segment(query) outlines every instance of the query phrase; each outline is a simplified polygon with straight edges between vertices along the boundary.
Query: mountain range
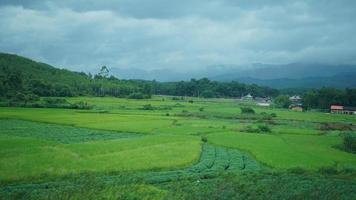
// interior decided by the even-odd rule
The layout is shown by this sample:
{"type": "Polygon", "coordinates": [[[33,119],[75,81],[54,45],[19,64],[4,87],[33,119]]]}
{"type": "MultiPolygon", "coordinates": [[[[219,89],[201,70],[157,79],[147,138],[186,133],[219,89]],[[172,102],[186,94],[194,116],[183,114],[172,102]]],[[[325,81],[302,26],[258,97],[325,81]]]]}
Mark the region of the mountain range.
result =
{"type": "Polygon", "coordinates": [[[314,63],[310,64],[302,63],[293,63],[282,65],[260,64],[254,64],[246,66],[232,65],[211,65],[198,70],[192,70],[185,72],[172,69],[168,70],[156,70],[132,69],[126,69],[112,68],[111,73],[119,78],[130,79],[135,79],[156,80],[165,82],[170,81],[188,80],[192,78],[201,78],[206,77],[212,80],[221,81],[237,81],[250,84],[255,84],[273,87],[278,89],[291,88],[311,88],[332,87],[341,88],[356,87],[356,65],[329,65],[314,63]]]}

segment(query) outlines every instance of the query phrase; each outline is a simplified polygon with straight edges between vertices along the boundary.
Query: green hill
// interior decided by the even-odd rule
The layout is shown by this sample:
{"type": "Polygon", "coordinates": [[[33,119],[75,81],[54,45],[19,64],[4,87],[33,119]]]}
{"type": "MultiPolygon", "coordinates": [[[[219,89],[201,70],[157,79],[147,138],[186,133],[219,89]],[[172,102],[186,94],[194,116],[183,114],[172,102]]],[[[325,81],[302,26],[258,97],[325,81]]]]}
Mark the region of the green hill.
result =
{"type": "Polygon", "coordinates": [[[105,96],[105,95],[122,97],[136,92],[140,92],[146,95],[150,95],[150,91],[145,82],[141,81],[120,80],[114,77],[107,77],[96,75],[93,77],[82,72],[75,72],[64,69],[59,69],[44,63],[34,61],[30,59],[15,55],[3,53],[0,53],[0,96],[13,96],[20,92],[21,93],[29,93],[41,96],[73,96],[82,95],[105,96]]]}

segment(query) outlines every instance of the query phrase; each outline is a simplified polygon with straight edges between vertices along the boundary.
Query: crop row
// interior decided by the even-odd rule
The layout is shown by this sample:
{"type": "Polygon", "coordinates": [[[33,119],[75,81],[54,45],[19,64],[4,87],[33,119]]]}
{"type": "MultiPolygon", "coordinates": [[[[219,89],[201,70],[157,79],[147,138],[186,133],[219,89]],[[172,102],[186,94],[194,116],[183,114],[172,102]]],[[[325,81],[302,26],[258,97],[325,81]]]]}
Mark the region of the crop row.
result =
{"type": "Polygon", "coordinates": [[[122,133],[90,129],[59,125],[43,123],[33,122],[18,120],[0,120],[0,136],[3,135],[25,137],[29,137],[43,140],[47,140],[66,144],[71,143],[77,143],[90,141],[105,140],[117,139],[140,136],[139,134],[127,133],[122,133]]]}

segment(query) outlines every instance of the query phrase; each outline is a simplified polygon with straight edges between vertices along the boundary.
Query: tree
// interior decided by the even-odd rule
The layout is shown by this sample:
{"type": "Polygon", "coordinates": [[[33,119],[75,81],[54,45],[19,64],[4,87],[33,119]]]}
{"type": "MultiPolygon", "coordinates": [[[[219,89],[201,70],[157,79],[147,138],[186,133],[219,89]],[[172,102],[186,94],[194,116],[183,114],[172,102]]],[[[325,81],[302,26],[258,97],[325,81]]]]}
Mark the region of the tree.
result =
{"type": "Polygon", "coordinates": [[[288,108],[291,103],[291,101],[290,101],[288,96],[284,95],[280,95],[276,97],[275,101],[274,101],[277,106],[283,108],[288,108]]]}
{"type": "Polygon", "coordinates": [[[108,78],[109,74],[109,70],[105,65],[103,66],[102,66],[98,75],[101,77],[106,78],[108,78]]]}

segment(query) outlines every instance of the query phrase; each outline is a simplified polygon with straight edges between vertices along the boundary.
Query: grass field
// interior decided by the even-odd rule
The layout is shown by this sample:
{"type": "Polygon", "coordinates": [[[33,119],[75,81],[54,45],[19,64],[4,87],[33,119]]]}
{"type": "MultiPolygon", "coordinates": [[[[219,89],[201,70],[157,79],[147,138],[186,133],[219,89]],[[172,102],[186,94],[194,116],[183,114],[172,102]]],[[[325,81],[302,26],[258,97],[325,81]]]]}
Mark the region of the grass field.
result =
{"type": "MultiPolygon", "coordinates": [[[[94,107],[90,110],[59,109],[53,108],[0,108],[0,181],[2,185],[15,184],[4,193],[12,195],[12,188],[17,188],[16,183],[24,184],[53,180],[59,177],[74,176],[81,173],[98,174],[105,183],[118,179],[112,174],[123,173],[140,173],[145,182],[134,184],[131,189],[122,186],[103,186],[99,193],[115,196],[115,191],[123,192],[140,190],[143,196],[151,196],[147,193],[152,192],[152,198],[160,199],[170,193],[168,188],[160,183],[174,180],[179,181],[183,177],[190,179],[204,179],[211,176],[216,177],[222,172],[241,173],[265,173],[260,171],[272,170],[278,173],[287,170],[300,169],[315,173],[321,169],[329,167],[339,171],[356,170],[356,155],[342,150],[342,134],[355,130],[356,116],[336,115],[314,112],[295,112],[284,109],[256,107],[250,103],[229,99],[208,99],[188,98],[181,100],[174,100],[170,97],[156,96],[147,100],[133,100],[114,98],[81,97],[67,98],[69,102],[85,101],[94,107]],[[241,114],[241,106],[251,106],[257,114],[241,114]],[[336,128],[328,130],[322,127],[329,123],[334,124],[336,128]],[[269,132],[261,132],[258,127],[268,127],[269,132]],[[158,188],[149,184],[159,184],[158,188]]],[[[353,186],[356,176],[346,176],[353,181],[346,183],[353,186]]]]}

